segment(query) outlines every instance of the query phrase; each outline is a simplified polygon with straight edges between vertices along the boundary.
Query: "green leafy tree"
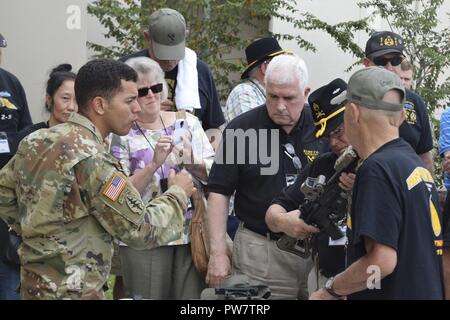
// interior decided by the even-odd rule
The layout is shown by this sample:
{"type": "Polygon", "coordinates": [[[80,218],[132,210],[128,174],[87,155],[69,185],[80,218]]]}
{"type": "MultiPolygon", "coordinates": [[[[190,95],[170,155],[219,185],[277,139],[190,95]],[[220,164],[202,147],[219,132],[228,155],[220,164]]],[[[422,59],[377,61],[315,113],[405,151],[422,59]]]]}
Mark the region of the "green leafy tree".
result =
{"type": "Polygon", "coordinates": [[[366,8],[373,7],[380,16],[389,23],[391,30],[402,35],[405,41],[405,52],[409,60],[413,63],[414,67],[415,90],[419,93],[427,104],[430,112],[446,106],[450,100],[450,78],[442,79],[444,72],[450,65],[450,27],[439,29],[442,24],[438,19],[437,15],[439,8],[443,5],[443,0],[423,0],[419,1],[411,0],[373,0],[360,3],[361,7],[366,8]]]}
{"type": "MultiPolygon", "coordinates": [[[[356,31],[364,31],[368,34],[374,32],[369,27],[370,21],[377,15],[389,23],[391,30],[402,35],[405,41],[405,51],[414,66],[415,90],[421,95],[428,107],[429,113],[434,124],[435,137],[439,136],[438,120],[433,118],[433,111],[450,104],[450,78],[443,79],[444,71],[450,64],[450,28],[439,28],[441,24],[437,17],[437,12],[442,8],[443,0],[371,0],[358,2],[359,7],[375,9],[375,13],[360,20],[342,22],[333,25],[321,20],[311,13],[298,11],[298,6],[303,0],[172,0],[96,0],[88,6],[88,13],[97,17],[107,30],[105,37],[115,39],[118,46],[106,47],[92,43],[87,44],[103,57],[119,57],[144,47],[143,31],[148,28],[148,16],[157,9],[164,7],[174,8],[183,14],[188,24],[189,31],[188,46],[195,50],[201,59],[210,64],[223,102],[235,83],[235,75],[243,70],[245,61],[228,58],[234,49],[240,52],[254,39],[248,39],[243,36],[242,29],[249,28],[253,31],[255,37],[269,36],[268,23],[270,18],[278,19],[291,25],[298,30],[321,30],[329,34],[343,51],[353,55],[357,60],[348,70],[359,63],[364,53],[355,40],[356,31]]],[[[315,46],[300,35],[282,34],[273,34],[280,39],[294,41],[303,49],[315,52],[315,46]]],[[[436,155],[435,162],[436,176],[441,177],[440,160],[436,155]]]]}
{"type": "MultiPolygon", "coordinates": [[[[441,28],[443,22],[438,20],[437,14],[442,5],[444,0],[423,0],[419,1],[409,0],[371,0],[358,4],[364,8],[373,7],[379,16],[387,22],[393,31],[402,35],[405,42],[405,53],[414,66],[415,91],[421,95],[427,106],[432,122],[435,139],[434,140],[435,150],[437,150],[437,139],[439,135],[439,120],[434,117],[434,110],[446,108],[450,103],[450,77],[444,79],[444,73],[450,66],[450,27],[441,28]]],[[[435,174],[438,179],[438,185],[442,185],[442,170],[440,156],[435,152],[434,160],[435,174]]]]}
{"type": "MultiPolygon", "coordinates": [[[[88,13],[95,16],[107,30],[105,37],[115,39],[118,45],[107,47],[92,43],[87,43],[101,57],[117,57],[125,55],[144,47],[143,31],[148,28],[148,16],[159,8],[168,7],[178,10],[185,18],[189,28],[188,46],[195,50],[201,59],[208,63],[212,70],[223,102],[235,83],[236,74],[243,71],[245,62],[240,59],[230,59],[230,54],[234,51],[241,52],[253,39],[244,38],[242,29],[249,29],[253,31],[255,37],[269,36],[268,25],[269,19],[273,17],[289,23],[296,28],[305,30],[322,29],[332,36],[343,50],[361,51],[353,40],[354,31],[368,27],[364,20],[341,23],[336,25],[330,25],[320,20],[308,13],[300,13],[297,8],[297,1],[291,0],[191,0],[175,1],[165,0],[144,0],[140,1],[130,0],[96,0],[88,6],[88,13]]],[[[315,51],[315,46],[301,37],[288,34],[275,34],[280,39],[295,41],[302,49],[315,51]]]]}

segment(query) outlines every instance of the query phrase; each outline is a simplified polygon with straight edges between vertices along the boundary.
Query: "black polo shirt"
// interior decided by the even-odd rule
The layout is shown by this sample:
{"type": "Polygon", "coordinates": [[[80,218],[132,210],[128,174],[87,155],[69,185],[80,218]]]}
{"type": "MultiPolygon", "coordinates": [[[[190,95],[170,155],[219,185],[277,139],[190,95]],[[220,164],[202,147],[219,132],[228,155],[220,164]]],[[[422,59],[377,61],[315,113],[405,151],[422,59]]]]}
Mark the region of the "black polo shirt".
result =
{"type": "Polygon", "coordinates": [[[269,230],[265,222],[265,214],[272,201],[288,183],[286,181],[294,182],[294,178],[298,172],[293,163],[291,157],[286,154],[283,145],[289,142],[294,146],[295,152],[300,159],[303,167],[314,160],[321,150],[321,144],[314,138],[314,126],[310,108],[306,105],[298,122],[289,135],[278,125],[271,120],[268,114],[266,106],[262,105],[237,117],[230,122],[223,133],[222,140],[209,176],[208,185],[208,191],[230,196],[236,191],[234,203],[234,210],[237,216],[244,224],[248,228],[261,234],[266,234],[269,230]],[[232,138],[232,133],[239,129],[249,135],[254,134],[251,139],[246,139],[245,144],[242,150],[238,150],[237,139],[232,138]],[[235,140],[234,147],[230,147],[231,140],[235,140]],[[263,174],[264,169],[272,172],[263,174]],[[271,161],[265,159],[267,153],[271,161]]]}
{"type": "Polygon", "coordinates": [[[430,122],[426,107],[420,96],[410,90],[406,90],[406,93],[404,107],[406,114],[406,119],[400,127],[399,130],[399,134],[405,141],[409,143],[418,155],[431,151],[433,147],[433,143],[430,122]]]}
{"type": "MultiPolygon", "coordinates": [[[[216,89],[214,80],[210,70],[207,64],[197,58],[198,85],[198,89],[201,107],[201,109],[195,109],[195,115],[201,122],[204,130],[215,128],[218,128],[226,122],[221,108],[216,89]]],[[[175,90],[177,81],[178,65],[172,70],[165,73],[165,79],[169,88],[168,99],[174,102],[175,100],[175,90]]],[[[141,57],[150,57],[148,53],[148,49],[144,49],[140,51],[121,58],[119,60],[124,62],[130,58],[141,57]]]]}

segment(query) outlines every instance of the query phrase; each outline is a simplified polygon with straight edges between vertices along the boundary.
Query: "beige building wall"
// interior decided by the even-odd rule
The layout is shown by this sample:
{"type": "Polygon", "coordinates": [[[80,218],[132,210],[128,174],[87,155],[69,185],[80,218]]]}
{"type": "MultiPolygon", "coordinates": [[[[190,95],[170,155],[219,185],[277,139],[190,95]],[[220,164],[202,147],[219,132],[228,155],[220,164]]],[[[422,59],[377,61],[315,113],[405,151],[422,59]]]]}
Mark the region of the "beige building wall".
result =
{"type": "MultiPolygon", "coordinates": [[[[344,72],[347,68],[358,60],[349,53],[344,53],[337,45],[332,38],[322,31],[301,31],[301,35],[307,40],[311,41],[317,47],[317,52],[306,52],[298,47],[293,41],[282,41],[282,47],[293,51],[303,58],[306,62],[309,70],[310,78],[310,84],[313,90],[327,83],[337,77],[340,77],[346,81],[353,72],[363,66],[357,66],[350,72],[344,72]]],[[[350,0],[325,0],[315,1],[299,0],[296,7],[302,12],[309,12],[315,15],[320,19],[326,21],[330,24],[334,24],[350,20],[355,20],[363,18],[374,14],[366,9],[360,9],[357,5],[358,1],[350,0]]],[[[279,20],[272,20],[270,26],[271,30],[275,33],[285,33],[298,34],[298,31],[284,22],[279,20]]],[[[445,0],[439,15],[442,27],[446,27],[450,26],[450,19],[446,13],[450,11],[450,0],[445,0]]],[[[380,18],[375,17],[372,23],[372,28],[379,30],[390,30],[388,23],[380,18]]],[[[358,32],[355,36],[356,41],[363,50],[365,48],[365,44],[369,37],[365,32],[358,32]]],[[[446,70],[446,77],[450,76],[450,70],[446,70]]]]}
{"type": "Polygon", "coordinates": [[[49,73],[53,67],[66,62],[71,63],[75,70],[85,63],[87,58],[86,46],[87,34],[87,25],[86,0],[0,0],[0,31],[8,42],[8,47],[3,49],[2,67],[18,77],[25,89],[30,110],[34,123],[48,118],[44,108],[45,88],[49,73]]]}
{"type": "MultiPolygon", "coordinates": [[[[86,41],[107,45],[113,43],[111,39],[105,39],[103,35],[106,31],[94,17],[87,15],[86,6],[91,0],[0,0],[0,32],[8,39],[8,47],[3,50],[2,67],[14,73],[20,80],[25,88],[34,123],[47,118],[44,108],[45,84],[52,67],[64,62],[68,62],[72,64],[76,72],[94,53],[86,48],[86,41]]],[[[310,85],[314,89],[337,77],[347,80],[350,74],[344,71],[357,60],[348,53],[343,53],[329,36],[320,31],[302,31],[302,36],[314,43],[317,47],[317,53],[306,52],[298,47],[295,43],[286,41],[282,42],[282,46],[295,52],[305,59],[309,68],[310,76],[310,85]]],[[[370,12],[358,8],[355,0],[322,0],[318,1],[300,0],[296,2],[300,10],[310,12],[331,24],[352,19],[356,19],[367,16],[370,12]]],[[[269,25],[269,29],[276,33],[294,33],[298,32],[282,21],[272,20],[269,25]]],[[[446,12],[450,12],[450,0],[445,0],[440,16],[443,26],[448,26],[450,22],[446,12]]],[[[356,38],[360,46],[363,48],[368,37],[365,33],[357,33],[356,38]]],[[[377,29],[387,29],[387,24],[379,19],[375,19],[373,27],[377,29]]],[[[227,59],[238,59],[244,56],[244,52],[233,52],[227,59]]],[[[250,38],[254,37],[252,30],[243,30],[243,35],[250,38]]],[[[448,70],[446,76],[450,75],[448,70]]]]}

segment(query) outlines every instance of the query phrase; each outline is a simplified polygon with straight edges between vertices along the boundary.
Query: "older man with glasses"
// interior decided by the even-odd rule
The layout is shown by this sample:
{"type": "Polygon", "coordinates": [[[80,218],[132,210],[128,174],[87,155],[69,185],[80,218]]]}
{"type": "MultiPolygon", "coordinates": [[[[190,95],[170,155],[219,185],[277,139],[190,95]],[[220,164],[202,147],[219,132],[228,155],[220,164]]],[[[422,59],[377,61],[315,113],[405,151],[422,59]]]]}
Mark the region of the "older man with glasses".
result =
{"type": "MultiPolygon", "coordinates": [[[[431,151],[433,147],[432,133],[427,109],[421,97],[407,88],[406,93],[404,107],[406,114],[406,119],[400,127],[400,136],[410,144],[417,154],[421,157],[427,169],[432,173],[434,172],[433,165],[433,160],[431,151]]],[[[403,53],[404,47],[404,39],[399,35],[389,31],[375,32],[366,43],[365,56],[363,63],[366,67],[373,66],[380,66],[399,75],[401,67],[401,64],[405,57],[403,53]]]]}
{"type": "MultiPolygon", "coordinates": [[[[294,183],[301,167],[312,161],[319,153],[319,144],[314,138],[314,126],[310,108],[304,105],[309,92],[307,68],[303,60],[294,55],[280,55],[272,58],[265,75],[266,103],[247,112],[232,120],[224,131],[222,144],[215,162],[212,167],[208,182],[209,197],[208,202],[208,219],[211,254],[208,268],[207,281],[212,288],[222,284],[225,278],[232,273],[243,274],[270,287],[273,299],[288,299],[307,298],[307,277],[312,265],[311,259],[305,259],[281,250],[275,244],[281,235],[270,231],[265,221],[265,214],[272,200],[286,186],[294,183]],[[236,191],[234,207],[237,217],[242,221],[234,238],[232,266],[227,253],[225,238],[229,198],[236,191]],[[278,164],[278,170],[264,175],[267,164],[261,156],[261,150],[267,150],[271,159],[278,164]],[[235,141],[245,143],[244,151],[233,152],[239,148],[228,149],[228,143],[235,141]],[[240,141],[238,132],[243,132],[255,139],[247,143],[246,137],[240,141]],[[232,160],[218,161],[221,155],[231,156],[232,160]],[[237,160],[241,155],[245,160],[244,164],[237,160]],[[257,163],[251,162],[256,157],[257,163]]],[[[296,217],[291,224],[307,232],[316,231],[314,227],[308,226],[296,217]]]]}
{"type": "MultiPolygon", "coordinates": [[[[334,166],[338,157],[342,154],[349,145],[344,129],[343,118],[345,107],[345,96],[347,85],[342,79],[336,79],[326,85],[319,88],[310,95],[308,100],[313,112],[315,127],[315,138],[327,141],[332,151],[319,156],[305,167],[294,184],[284,189],[273,201],[266,214],[266,221],[270,229],[275,232],[282,231],[293,237],[304,239],[310,236],[309,232],[295,233],[292,228],[280,227],[287,224],[293,226],[290,219],[302,220],[300,216],[299,206],[305,201],[305,197],[300,188],[308,177],[315,178],[323,174],[327,180],[335,174],[334,166]]],[[[309,277],[308,288],[311,293],[324,285],[327,279],[334,276],[345,269],[345,253],[344,246],[346,242],[346,238],[331,242],[329,234],[321,232],[312,238],[313,256],[316,263],[309,277]]],[[[354,180],[354,173],[343,173],[340,178],[341,186],[344,190],[351,190],[354,180]]],[[[334,213],[342,217],[339,222],[341,228],[345,228],[345,212],[334,213]]]]}

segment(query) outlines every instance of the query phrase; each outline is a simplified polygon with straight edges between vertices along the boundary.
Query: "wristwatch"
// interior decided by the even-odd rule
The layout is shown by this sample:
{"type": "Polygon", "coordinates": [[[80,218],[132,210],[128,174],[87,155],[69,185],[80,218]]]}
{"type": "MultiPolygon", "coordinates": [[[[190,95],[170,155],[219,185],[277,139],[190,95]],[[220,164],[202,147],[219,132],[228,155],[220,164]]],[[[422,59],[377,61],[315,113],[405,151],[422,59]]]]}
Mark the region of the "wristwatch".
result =
{"type": "Polygon", "coordinates": [[[325,283],[324,289],[332,296],[336,298],[340,299],[344,296],[338,294],[334,291],[332,287],[334,282],[334,277],[330,277],[325,283]]]}

